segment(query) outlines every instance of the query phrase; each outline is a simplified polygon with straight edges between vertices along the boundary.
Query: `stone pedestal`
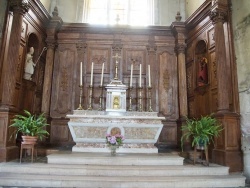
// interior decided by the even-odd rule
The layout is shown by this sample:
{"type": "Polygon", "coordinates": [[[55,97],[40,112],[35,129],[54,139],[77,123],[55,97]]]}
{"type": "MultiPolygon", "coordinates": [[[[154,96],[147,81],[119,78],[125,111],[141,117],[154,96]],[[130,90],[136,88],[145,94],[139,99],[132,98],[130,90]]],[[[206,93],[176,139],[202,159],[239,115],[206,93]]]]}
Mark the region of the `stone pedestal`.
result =
{"type": "Polygon", "coordinates": [[[157,141],[163,126],[162,121],[166,118],[157,116],[157,112],[112,112],[79,110],[75,110],[72,115],[66,115],[70,120],[68,124],[71,133],[74,141],[76,144],[72,149],[72,151],[81,152],[110,152],[110,150],[106,143],[106,134],[121,134],[125,137],[124,144],[116,151],[119,153],[158,153],[158,149],[154,145],[157,141]]]}

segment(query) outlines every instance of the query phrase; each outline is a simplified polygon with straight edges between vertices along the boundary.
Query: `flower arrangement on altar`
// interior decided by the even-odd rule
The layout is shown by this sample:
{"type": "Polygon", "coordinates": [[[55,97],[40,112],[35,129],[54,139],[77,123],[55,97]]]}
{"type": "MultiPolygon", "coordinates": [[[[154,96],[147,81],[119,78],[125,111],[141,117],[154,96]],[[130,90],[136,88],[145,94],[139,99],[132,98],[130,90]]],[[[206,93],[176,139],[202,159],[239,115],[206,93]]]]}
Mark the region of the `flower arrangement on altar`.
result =
{"type": "Polygon", "coordinates": [[[118,147],[122,145],[125,138],[123,135],[118,134],[114,135],[108,134],[106,136],[106,143],[110,146],[118,146],[118,147]]]}

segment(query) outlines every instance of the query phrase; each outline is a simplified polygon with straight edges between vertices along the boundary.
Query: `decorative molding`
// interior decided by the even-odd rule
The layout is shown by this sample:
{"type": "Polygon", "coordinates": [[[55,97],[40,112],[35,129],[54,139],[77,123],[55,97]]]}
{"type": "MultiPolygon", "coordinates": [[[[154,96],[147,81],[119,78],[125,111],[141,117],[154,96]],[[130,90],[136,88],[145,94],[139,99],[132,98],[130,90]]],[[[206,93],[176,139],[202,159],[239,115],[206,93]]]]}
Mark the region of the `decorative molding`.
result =
{"type": "Polygon", "coordinates": [[[170,81],[170,76],[168,70],[165,70],[163,74],[163,86],[167,93],[168,89],[169,91],[170,81]]]}
{"type": "Polygon", "coordinates": [[[188,69],[187,72],[187,89],[189,94],[193,93],[192,92],[192,73],[191,69],[188,69]]]}
{"type": "Polygon", "coordinates": [[[60,85],[63,91],[66,91],[68,87],[68,77],[69,77],[67,68],[65,66],[62,71],[61,84],[60,85]]]}
{"type": "Polygon", "coordinates": [[[134,65],[136,64],[140,65],[138,64],[142,63],[142,57],[140,56],[136,56],[130,55],[132,56],[128,57],[128,62],[130,62],[134,64],[134,65]]]}
{"type": "Polygon", "coordinates": [[[213,73],[214,79],[217,80],[217,67],[216,58],[212,63],[213,73]]]}
{"type": "Polygon", "coordinates": [[[103,56],[105,55],[94,55],[92,58],[92,62],[98,63],[99,64],[105,62],[107,62],[107,59],[103,56]]]}

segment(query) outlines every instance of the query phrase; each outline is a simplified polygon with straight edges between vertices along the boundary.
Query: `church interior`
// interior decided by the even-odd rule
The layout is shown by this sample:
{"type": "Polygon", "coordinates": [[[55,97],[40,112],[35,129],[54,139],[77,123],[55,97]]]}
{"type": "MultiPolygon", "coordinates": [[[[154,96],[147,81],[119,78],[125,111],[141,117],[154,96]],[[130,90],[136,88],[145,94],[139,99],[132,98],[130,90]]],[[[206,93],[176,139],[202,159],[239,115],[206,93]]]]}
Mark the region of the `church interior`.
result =
{"type": "MultiPolygon", "coordinates": [[[[71,132],[72,127],[68,125],[71,115],[75,110],[97,112],[97,116],[103,117],[101,113],[110,108],[120,112],[127,111],[135,116],[141,111],[146,117],[148,112],[154,112],[161,120],[162,128],[154,145],[158,151],[181,151],[181,126],[185,124],[185,117],[198,118],[211,114],[222,123],[223,130],[220,136],[215,140],[215,144],[210,146],[208,152],[210,162],[229,167],[229,172],[243,172],[250,183],[250,68],[249,64],[250,54],[250,0],[148,0],[144,7],[151,7],[142,18],[136,14],[136,3],[131,9],[131,14],[127,20],[123,9],[119,7],[109,16],[110,22],[103,24],[98,23],[105,19],[107,12],[99,10],[96,3],[93,7],[90,0],[0,0],[0,7],[0,148],[0,162],[4,162],[19,158],[19,149],[20,140],[10,139],[11,131],[9,127],[14,116],[27,110],[35,114],[45,113],[49,125],[47,129],[49,137],[38,143],[44,147],[73,147],[76,143],[71,132]],[[116,94],[112,107],[108,106],[109,87],[112,80],[124,86],[120,95],[116,94]],[[95,13],[91,24],[91,9],[103,14],[95,13]],[[142,21],[146,16],[149,21],[147,23],[142,21]],[[127,93],[123,96],[124,87],[127,93]],[[117,100],[124,100],[120,104],[117,100]]],[[[185,142],[184,154],[192,150],[190,142],[185,142]]]]}

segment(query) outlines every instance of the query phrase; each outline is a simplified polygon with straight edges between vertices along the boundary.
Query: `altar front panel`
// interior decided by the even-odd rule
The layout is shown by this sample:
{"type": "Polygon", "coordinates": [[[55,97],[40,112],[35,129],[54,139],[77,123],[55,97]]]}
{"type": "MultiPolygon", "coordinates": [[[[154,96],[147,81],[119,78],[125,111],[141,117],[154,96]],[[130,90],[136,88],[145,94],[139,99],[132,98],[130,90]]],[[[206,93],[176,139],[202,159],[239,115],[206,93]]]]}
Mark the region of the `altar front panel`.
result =
{"type": "Polygon", "coordinates": [[[119,148],[118,152],[129,153],[158,153],[158,149],[153,145],[157,142],[163,126],[164,125],[160,122],[166,118],[162,117],[158,117],[156,112],[113,112],[91,111],[81,111],[75,110],[73,114],[66,115],[70,120],[68,124],[74,141],[77,144],[73,147],[72,151],[85,152],[110,152],[109,148],[106,143],[106,134],[117,134],[112,130],[117,131],[117,133],[122,134],[125,138],[123,145],[119,148]]]}

